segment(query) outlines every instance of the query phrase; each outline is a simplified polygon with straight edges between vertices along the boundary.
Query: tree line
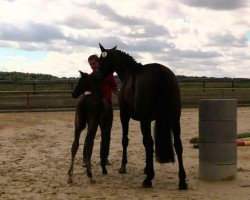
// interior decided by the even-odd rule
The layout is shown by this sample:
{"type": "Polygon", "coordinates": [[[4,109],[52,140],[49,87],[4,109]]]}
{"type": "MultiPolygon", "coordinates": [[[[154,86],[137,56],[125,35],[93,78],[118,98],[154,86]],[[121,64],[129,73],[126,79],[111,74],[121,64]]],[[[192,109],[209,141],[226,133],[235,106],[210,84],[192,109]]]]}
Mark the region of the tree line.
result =
{"type": "MultiPolygon", "coordinates": [[[[6,81],[19,81],[46,80],[50,81],[51,80],[76,80],[80,77],[68,77],[70,78],[64,77],[59,77],[48,74],[32,73],[14,72],[1,72],[0,70],[0,82],[1,80],[6,81]]],[[[180,81],[185,80],[199,80],[214,79],[228,81],[233,79],[231,78],[226,77],[222,78],[218,78],[210,77],[201,76],[203,77],[193,76],[177,75],[177,79],[180,81]]],[[[118,82],[119,82],[119,79],[116,75],[115,77],[118,82]]],[[[237,78],[239,80],[243,80],[241,78],[237,78]]],[[[246,80],[250,80],[248,79],[243,79],[246,80]]]]}
{"type": "Polygon", "coordinates": [[[0,72],[0,82],[1,80],[8,81],[25,81],[30,80],[28,81],[37,80],[49,80],[47,81],[54,80],[59,80],[78,79],[74,77],[68,78],[64,77],[60,78],[59,77],[48,74],[32,73],[13,72],[0,72]]]}

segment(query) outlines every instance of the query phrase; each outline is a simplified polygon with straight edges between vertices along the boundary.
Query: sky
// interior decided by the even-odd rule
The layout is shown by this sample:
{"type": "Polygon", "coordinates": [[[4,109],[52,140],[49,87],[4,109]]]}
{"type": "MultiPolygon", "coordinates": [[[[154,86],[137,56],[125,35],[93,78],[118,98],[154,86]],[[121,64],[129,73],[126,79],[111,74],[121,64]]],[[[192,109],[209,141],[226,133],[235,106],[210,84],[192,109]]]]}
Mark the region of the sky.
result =
{"type": "Polygon", "coordinates": [[[144,64],[155,62],[160,63],[170,68],[176,75],[218,77],[245,78],[250,78],[250,1],[246,0],[150,0],[95,0],[0,0],[0,71],[8,72],[15,71],[20,72],[49,74],[61,77],[79,77],[79,71],[92,72],[86,59],[92,54],[100,55],[99,42],[106,48],[111,48],[117,45],[117,49],[124,51],[134,57],[137,62],[144,64]]]}

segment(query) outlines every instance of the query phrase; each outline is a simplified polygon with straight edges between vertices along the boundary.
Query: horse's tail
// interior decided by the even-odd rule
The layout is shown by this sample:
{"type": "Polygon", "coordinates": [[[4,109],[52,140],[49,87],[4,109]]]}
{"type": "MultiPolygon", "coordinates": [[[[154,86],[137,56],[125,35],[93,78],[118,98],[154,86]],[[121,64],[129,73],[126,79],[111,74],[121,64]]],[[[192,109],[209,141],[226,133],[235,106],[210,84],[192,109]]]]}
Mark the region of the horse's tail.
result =
{"type": "Polygon", "coordinates": [[[173,138],[171,129],[170,124],[170,120],[171,116],[170,111],[171,113],[170,105],[169,96],[167,92],[166,85],[162,91],[161,89],[161,92],[158,103],[158,107],[156,119],[155,123],[155,127],[154,131],[155,135],[155,145],[156,161],[160,163],[163,163],[174,162],[175,160],[173,145],[173,138]]]}

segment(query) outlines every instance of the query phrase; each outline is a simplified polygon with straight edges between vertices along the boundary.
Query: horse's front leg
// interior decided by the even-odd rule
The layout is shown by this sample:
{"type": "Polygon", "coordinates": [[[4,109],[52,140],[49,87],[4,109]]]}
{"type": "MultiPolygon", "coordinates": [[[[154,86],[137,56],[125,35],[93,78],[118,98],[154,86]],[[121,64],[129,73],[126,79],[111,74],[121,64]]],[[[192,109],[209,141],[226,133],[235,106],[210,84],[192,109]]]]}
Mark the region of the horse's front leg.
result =
{"type": "Polygon", "coordinates": [[[129,124],[130,118],[125,111],[122,110],[124,109],[120,109],[120,116],[122,127],[122,143],[123,151],[122,160],[122,164],[119,170],[119,173],[122,174],[127,173],[126,166],[127,162],[127,149],[129,141],[128,136],[129,124]]]}
{"type": "Polygon", "coordinates": [[[91,158],[93,149],[94,141],[94,140],[96,133],[98,125],[97,123],[88,123],[88,129],[87,134],[85,139],[84,148],[85,157],[86,165],[86,169],[87,175],[90,181],[90,183],[95,183],[95,180],[93,178],[91,166],[91,158]]]}
{"type": "Polygon", "coordinates": [[[151,121],[141,121],[140,126],[141,124],[141,129],[143,137],[143,143],[145,148],[146,154],[146,166],[144,170],[144,172],[147,176],[143,182],[142,186],[146,188],[152,186],[152,181],[155,175],[154,171],[153,158],[153,152],[154,154],[153,145],[153,140],[151,134],[151,121]]]}

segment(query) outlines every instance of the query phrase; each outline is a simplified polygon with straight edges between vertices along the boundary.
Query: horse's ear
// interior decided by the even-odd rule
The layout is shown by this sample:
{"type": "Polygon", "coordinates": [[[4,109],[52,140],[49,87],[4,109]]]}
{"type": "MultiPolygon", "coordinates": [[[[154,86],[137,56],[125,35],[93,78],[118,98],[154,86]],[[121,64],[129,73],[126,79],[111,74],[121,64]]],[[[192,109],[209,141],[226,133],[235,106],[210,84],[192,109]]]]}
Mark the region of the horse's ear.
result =
{"type": "Polygon", "coordinates": [[[101,50],[101,52],[106,52],[106,50],[99,42],[99,46],[101,50]]]}
{"type": "Polygon", "coordinates": [[[84,72],[83,72],[79,70],[78,70],[81,76],[85,75],[84,74],[84,72]]]}
{"type": "Polygon", "coordinates": [[[116,50],[117,46],[116,44],[116,46],[112,48],[112,50],[116,50]]]}

